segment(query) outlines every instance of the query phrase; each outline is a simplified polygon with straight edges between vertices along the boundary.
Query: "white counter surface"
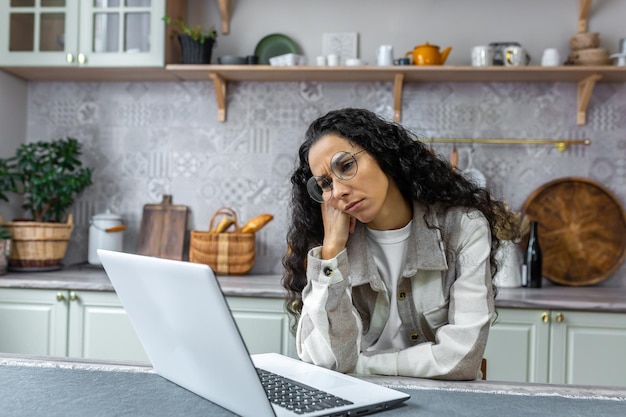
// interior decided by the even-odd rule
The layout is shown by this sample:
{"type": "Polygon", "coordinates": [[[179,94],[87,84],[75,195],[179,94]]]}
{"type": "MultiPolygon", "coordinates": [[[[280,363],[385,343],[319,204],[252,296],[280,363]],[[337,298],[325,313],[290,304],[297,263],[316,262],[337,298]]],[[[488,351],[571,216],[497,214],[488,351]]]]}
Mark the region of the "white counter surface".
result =
{"type": "MultiPolygon", "coordinates": [[[[626,313],[626,288],[590,287],[546,286],[540,289],[522,288],[500,288],[496,301],[496,307],[595,311],[626,313]]],[[[103,269],[91,267],[75,268],[49,272],[12,272],[0,277],[0,288],[25,288],[100,291],[113,291],[113,288],[103,269]]],[[[219,281],[225,294],[229,296],[283,298],[286,292],[281,285],[281,275],[246,275],[244,276],[219,276],[219,281]]]]}

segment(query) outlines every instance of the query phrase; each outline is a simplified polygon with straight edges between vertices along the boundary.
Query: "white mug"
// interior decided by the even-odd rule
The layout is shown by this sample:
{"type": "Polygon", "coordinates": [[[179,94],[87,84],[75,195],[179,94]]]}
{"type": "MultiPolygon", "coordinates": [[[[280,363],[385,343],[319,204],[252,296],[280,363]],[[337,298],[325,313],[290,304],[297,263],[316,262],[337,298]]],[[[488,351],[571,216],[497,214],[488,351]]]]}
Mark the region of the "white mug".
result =
{"type": "Polygon", "coordinates": [[[489,66],[493,65],[493,61],[494,51],[493,47],[489,46],[484,46],[476,46],[472,48],[471,54],[472,66],[489,66]]]}
{"type": "Polygon", "coordinates": [[[559,66],[560,64],[560,58],[558,50],[555,48],[548,48],[544,50],[541,63],[542,66],[559,66]]]}
{"type": "Polygon", "coordinates": [[[381,45],[378,50],[377,57],[377,66],[389,66],[393,65],[393,47],[390,45],[381,45]]]}
{"type": "Polygon", "coordinates": [[[523,66],[527,65],[530,61],[530,56],[528,55],[523,47],[516,46],[512,46],[504,49],[503,54],[504,66],[523,66]]]}
{"type": "Polygon", "coordinates": [[[329,54],[327,57],[327,65],[330,66],[338,66],[339,64],[339,56],[336,54],[329,54]]]}

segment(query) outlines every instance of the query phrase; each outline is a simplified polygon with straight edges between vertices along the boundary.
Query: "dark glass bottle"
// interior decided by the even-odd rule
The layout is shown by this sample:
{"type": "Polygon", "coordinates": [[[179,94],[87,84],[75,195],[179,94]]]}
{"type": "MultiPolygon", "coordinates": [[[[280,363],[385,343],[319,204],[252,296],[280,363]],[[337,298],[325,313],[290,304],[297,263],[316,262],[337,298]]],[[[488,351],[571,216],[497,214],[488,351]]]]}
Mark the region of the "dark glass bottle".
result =
{"type": "Polygon", "coordinates": [[[541,288],[542,282],[542,256],[541,249],[539,244],[538,231],[537,232],[538,223],[532,220],[529,239],[524,261],[525,261],[527,278],[526,281],[528,287],[533,288],[541,288]]]}

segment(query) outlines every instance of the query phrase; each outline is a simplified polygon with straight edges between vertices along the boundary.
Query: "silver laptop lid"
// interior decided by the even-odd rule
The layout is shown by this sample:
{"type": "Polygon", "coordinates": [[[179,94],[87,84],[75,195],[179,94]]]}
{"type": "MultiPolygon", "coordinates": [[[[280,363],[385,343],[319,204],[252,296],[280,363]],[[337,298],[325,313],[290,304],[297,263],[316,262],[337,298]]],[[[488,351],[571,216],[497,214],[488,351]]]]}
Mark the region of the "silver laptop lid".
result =
{"type": "Polygon", "coordinates": [[[156,372],[167,379],[239,415],[265,417],[275,415],[247,351],[212,270],[205,265],[116,252],[99,249],[98,255],[156,372]]]}

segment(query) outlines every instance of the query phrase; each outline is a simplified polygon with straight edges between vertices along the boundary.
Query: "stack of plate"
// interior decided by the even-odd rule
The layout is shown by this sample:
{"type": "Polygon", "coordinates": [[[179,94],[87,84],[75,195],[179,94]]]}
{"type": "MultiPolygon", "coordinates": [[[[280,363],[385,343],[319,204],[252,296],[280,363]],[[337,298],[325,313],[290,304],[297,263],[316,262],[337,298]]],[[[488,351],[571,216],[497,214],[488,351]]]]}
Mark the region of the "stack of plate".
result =
{"type": "Polygon", "coordinates": [[[291,53],[299,55],[301,51],[297,43],[286,35],[275,33],[266,36],[259,41],[255,48],[255,54],[259,59],[259,64],[264,65],[270,65],[270,58],[291,53]]]}
{"type": "Polygon", "coordinates": [[[583,65],[587,66],[594,65],[610,65],[609,53],[608,50],[599,47],[600,42],[599,33],[597,32],[580,32],[571,37],[570,42],[570,47],[571,51],[569,55],[569,62],[575,65],[583,65]]]}

